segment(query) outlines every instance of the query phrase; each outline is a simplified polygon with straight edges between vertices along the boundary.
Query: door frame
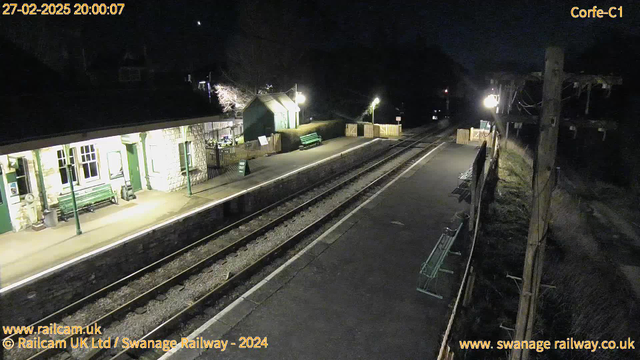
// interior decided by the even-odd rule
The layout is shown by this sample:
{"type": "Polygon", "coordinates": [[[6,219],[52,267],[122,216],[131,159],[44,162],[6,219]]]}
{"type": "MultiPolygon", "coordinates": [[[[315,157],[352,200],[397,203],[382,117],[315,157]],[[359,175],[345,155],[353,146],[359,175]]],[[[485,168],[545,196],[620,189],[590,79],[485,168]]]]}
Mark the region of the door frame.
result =
{"type": "Polygon", "coordinates": [[[0,234],[8,232],[13,230],[13,228],[6,191],[4,179],[4,173],[0,165],[0,225],[0,234]],[[6,210],[6,216],[3,215],[4,210],[6,210]]]}
{"type": "Polygon", "coordinates": [[[140,170],[140,164],[137,146],[137,142],[132,144],[125,144],[127,156],[127,162],[129,173],[129,180],[131,183],[134,192],[142,190],[142,180],[140,170]],[[134,160],[136,169],[132,169],[132,160],[134,160]],[[137,181],[138,182],[134,181],[134,176],[137,181]],[[131,146],[132,152],[129,151],[131,146]]]}

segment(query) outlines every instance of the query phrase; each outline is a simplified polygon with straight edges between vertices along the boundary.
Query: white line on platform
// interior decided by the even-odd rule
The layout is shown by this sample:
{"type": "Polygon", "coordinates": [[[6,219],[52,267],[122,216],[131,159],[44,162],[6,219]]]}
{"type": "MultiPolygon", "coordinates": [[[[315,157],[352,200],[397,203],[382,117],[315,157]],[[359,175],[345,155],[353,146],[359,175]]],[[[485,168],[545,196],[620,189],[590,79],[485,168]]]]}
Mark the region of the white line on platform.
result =
{"type": "Polygon", "coordinates": [[[272,179],[219,200],[209,203],[190,211],[143,230],[100,248],[60,264],[0,289],[0,294],[7,292],[55,271],[87,258],[101,253],[114,247],[159,228],[177,221],[194,214],[235,198],[269,184],[289,176],[306,169],[338,157],[364,146],[366,146],[381,139],[377,138],[367,142],[307,165],[272,179]]]}
{"type": "MultiPolygon", "coordinates": [[[[260,288],[300,257],[306,253],[317,243],[322,240],[363,207],[373,200],[404,175],[421,162],[432,153],[446,143],[443,142],[430,151],[392,180],[368,199],[353,210],[303,249],[250,289],[229,305],[186,337],[190,340],[194,340],[211,326],[243,301],[249,296],[260,288]]],[[[159,360],[167,360],[182,348],[181,342],[163,355],[159,360]]]]}

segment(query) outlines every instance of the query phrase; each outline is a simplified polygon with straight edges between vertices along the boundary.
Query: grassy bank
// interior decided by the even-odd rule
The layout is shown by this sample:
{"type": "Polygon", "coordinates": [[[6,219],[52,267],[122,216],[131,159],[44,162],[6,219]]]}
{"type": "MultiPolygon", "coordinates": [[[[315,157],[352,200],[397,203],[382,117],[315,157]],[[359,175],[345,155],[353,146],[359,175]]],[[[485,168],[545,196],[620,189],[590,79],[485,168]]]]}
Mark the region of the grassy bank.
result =
{"type": "MultiPolygon", "coordinates": [[[[626,278],[621,274],[615,262],[603,255],[588,223],[588,218],[581,209],[579,198],[566,192],[561,185],[553,192],[551,232],[548,238],[544,269],[543,284],[554,285],[556,289],[542,289],[534,333],[534,340],[562,340],[571,337],[577,340],[625,340],[629,337],[638,341],[639,306],[626,278]]],[[[454,328],[453,340],[457,346],[457,340],[511,340],[513,333],[507,329],[514,327],[519,297],[518,284],[506,274],[521,277],[530,215],[532,167],[531,157],[522,149],[510,144],[509,149],[501,153],[499,175],[494,201],[484,214],[473,263],[476,277],[471,304],[461,312],[454,328]]],[[[592,352],[585,350],[552,350],[539,353],[531,352],[531,359],[637,359],[637,351],[603,350],[592,352]]],[[[456,359],[507,359],[509,354],[503,350],[461,350],[455,346],[456,359]]]]}

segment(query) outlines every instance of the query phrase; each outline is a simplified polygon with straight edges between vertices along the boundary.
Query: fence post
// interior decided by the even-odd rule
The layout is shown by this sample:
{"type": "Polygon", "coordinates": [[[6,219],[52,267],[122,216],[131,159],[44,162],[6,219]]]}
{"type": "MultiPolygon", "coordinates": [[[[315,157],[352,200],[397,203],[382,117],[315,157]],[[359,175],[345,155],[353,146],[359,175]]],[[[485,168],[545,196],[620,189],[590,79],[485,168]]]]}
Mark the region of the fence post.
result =
{"type": "Polygon", "coordinates": [[[470,304],[475,280],[475,274],[473,266],[470,267],[469,277],[468,277],[466,286],[465,293],[463,300],[463,306],[466,307],[470,304]]]}
{"type": "Polygon", "coordinates": [[[475,220],[475,208],[477,193],[477,170],[476,161],[474,161],[472,165],[472,174],[470,187],[471,195],[470,213],[469,230],[471,232],[473,231],[475,220]]]}

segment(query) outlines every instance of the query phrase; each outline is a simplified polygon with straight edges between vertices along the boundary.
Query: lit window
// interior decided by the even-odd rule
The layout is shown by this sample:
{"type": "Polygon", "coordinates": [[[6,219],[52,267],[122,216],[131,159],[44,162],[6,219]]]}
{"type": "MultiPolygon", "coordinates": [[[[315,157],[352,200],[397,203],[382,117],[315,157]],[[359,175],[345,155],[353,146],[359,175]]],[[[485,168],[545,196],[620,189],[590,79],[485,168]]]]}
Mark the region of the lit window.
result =
{"type": "MultiPolygon", "coordinates": [[[[62,185],[69,185],[69,174],[67,166],[67,162],[66,157],[63,150],[57,150],[57,156],[60,176],[62,185]]],[[[71,165],[71,173],[74,183],[77,183],[77,177],[75,157],[75,149],[70,147],[69,152],[69,161],[71,165]]]]}
{"type": "MultiPolygon", "coordinates": [[[[182,171],[186,171],[185,162],[185,153],[184,149],[185,143],[179,143],[180,165],[181,172],[182,171]]],[[[191,169],[192,166],[192,162],[191,143],[187,141],[186,146],[187,144],[186,149],[187,154],[188,164],[191,169]]]]}
{"type": "Polygon", "coordinates": [[[31,193],[31,189],[29,180],[28,169],[28,163],[25,157],[22,157],[17,158],[16,179],[18,190],[19,195],[25,195],[31,193]]]}
{"type": "Polygon", "coordinates": [[[81,146],[81,159],[84,177],[85,179],[90,180],[99,178],[98,164],[96,152],[95,148],[93,144],[89,145],[81,146]]]}

